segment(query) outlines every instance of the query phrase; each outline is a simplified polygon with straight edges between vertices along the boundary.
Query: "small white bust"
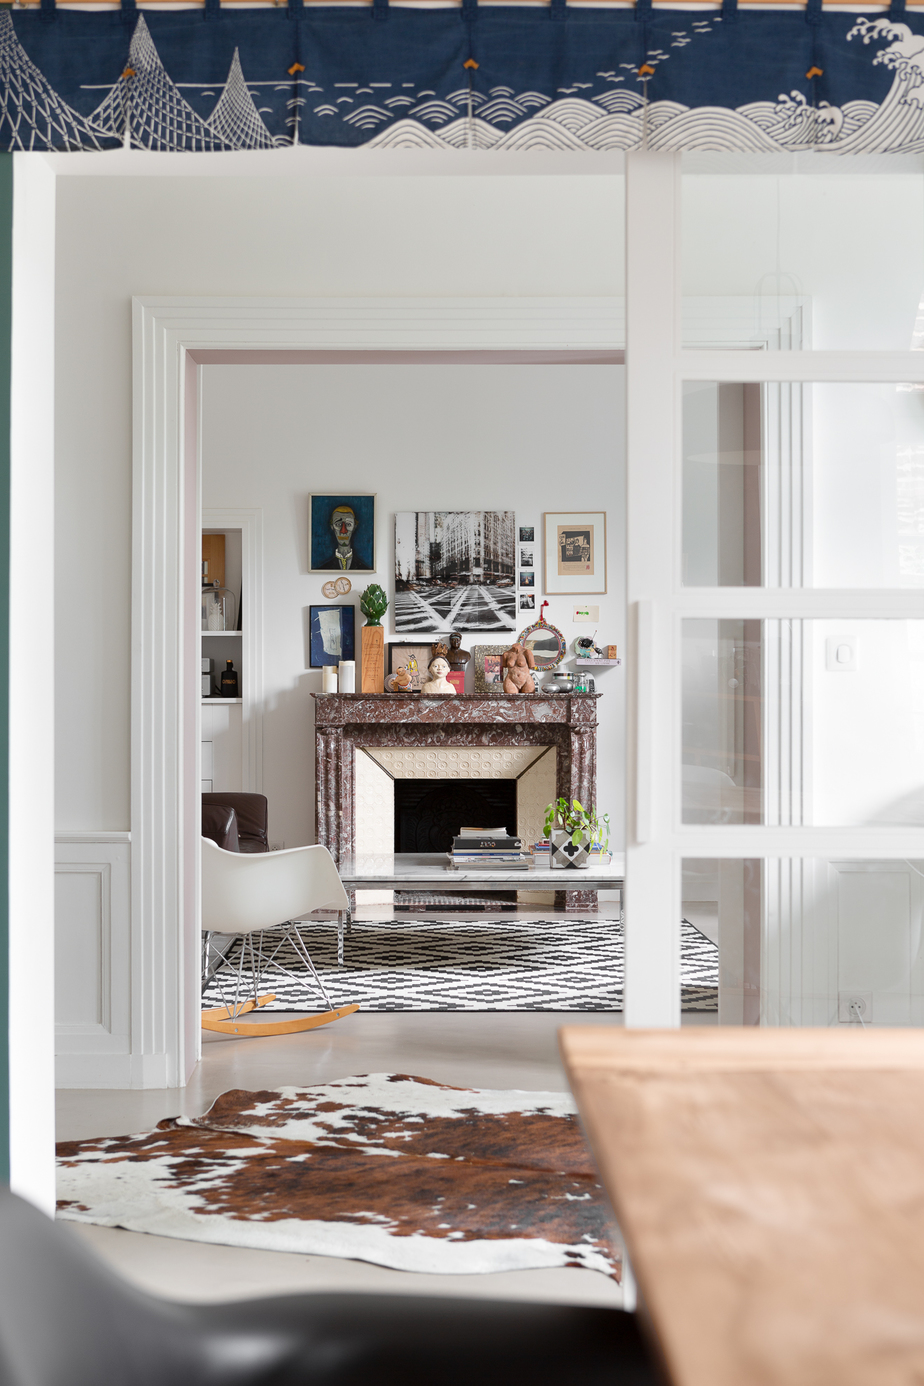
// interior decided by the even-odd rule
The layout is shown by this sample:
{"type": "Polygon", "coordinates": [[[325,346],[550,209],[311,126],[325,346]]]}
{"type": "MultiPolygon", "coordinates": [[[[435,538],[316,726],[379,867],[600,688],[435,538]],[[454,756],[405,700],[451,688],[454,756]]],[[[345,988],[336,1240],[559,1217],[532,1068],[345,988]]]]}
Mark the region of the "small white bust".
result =
{"type": "Polygon", "coordinates": [[[439,655],[430,661],[428,668],[432,678],[421,687],[421,693],[427,695],[440,694],[454,694],[455,690],[446,676],[450,667],[448,661],[439,655]]]}

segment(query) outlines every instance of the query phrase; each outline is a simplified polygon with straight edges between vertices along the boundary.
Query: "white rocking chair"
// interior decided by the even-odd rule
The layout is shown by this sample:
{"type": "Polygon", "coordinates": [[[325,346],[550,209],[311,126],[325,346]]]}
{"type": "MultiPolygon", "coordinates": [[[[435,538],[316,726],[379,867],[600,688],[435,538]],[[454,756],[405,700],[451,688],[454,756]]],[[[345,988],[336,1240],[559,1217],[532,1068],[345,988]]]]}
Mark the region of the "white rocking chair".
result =
{"type": "Polygon", "coordinates": [[[240,1034],[254,1037],[295,1033],[324,1025],[359,1010],[357,1003],[334,1008],[315,968],[296,921],[315,909],[335,908],[341,921],[350,904],[329,850],[319,845],[268,853],[242,853],[225,851],[209,838],[202,837],[202,876],[203,984],[216,977],[225,1005],[202,1011],[202,1028],[228,1034],[240,1034]],[[328,1009],[316,1015],[276,1022],[237,1024],[241,1016],[275,999],[275,994],[260,995],[261,976],[271,964],[294,979],[295,975],[276,961],[279,950],[288,942],[309,970],[328,1009]],[[240,959],[234,978],[233,997],[227,1002],[219,969],[225,957],[216,965],[214,935],[240,935],[240,959]],[[245,959],[249,953],[251,979],[245,983],[245,959]],[[264,935],[272,935],[265,952],[264,935]]]}

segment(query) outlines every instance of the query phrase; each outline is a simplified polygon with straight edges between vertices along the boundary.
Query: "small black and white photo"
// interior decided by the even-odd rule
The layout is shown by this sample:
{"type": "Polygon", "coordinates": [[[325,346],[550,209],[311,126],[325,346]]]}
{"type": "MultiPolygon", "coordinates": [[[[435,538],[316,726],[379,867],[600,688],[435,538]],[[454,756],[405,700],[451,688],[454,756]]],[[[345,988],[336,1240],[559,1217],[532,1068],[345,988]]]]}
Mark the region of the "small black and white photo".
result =
{"type": "Polygon", "coordinates": [[[534,564],[534,550],[531,548],[520,548],[520,568],[533,568],[534,564]]]}
{"type": "Polygon", "coordinates": [[[519,526],[519,539],[520,543],[533,543],[535,538],[535,526],[519,526]]]}
{"type": "Polygon", "coordinates": [[[535,586],[535,576],[534,572],[529,572],[521,571],[519,575],[519,586],[522,588],[531,588],[535,586]]]}
{"type": "Polygon", "coordinates": [[[535,610],[535,597],[534,593],[520,593],[519,600],[519,606],[520,610],[535,610]]]}

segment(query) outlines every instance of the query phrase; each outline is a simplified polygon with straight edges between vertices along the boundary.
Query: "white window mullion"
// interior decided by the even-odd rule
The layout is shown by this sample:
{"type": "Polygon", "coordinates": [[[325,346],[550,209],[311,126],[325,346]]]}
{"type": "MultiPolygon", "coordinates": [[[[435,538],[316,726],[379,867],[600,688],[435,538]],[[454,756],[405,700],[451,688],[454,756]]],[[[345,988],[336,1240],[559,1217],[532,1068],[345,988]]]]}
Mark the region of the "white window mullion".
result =
{"type": "Polygon", "coordinates": [[[680,1025],[679,950],[680,924],[680,884],[673,857],[671,835],[679,714],[673,624],[675,529],[680,520],[674,481],[675,420],[673,360],[679,335],[679,275],[678,270],[679,158],[671,154],[640,151],[627,155],[626,293],[627,307],[627,599],[629,610],[627,729],[627,847],[625,1024],[651,1028],[680,1025]]]}

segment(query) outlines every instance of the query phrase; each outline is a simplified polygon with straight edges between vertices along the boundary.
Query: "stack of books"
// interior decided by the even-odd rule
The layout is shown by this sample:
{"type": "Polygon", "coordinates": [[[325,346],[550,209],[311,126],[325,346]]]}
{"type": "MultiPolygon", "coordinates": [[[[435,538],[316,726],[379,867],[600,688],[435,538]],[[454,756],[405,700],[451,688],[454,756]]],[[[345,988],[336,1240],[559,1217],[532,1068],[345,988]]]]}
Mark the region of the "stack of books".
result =
{"type": "Polygon", "coordinates": [[[542,839],[534,844],[532,849],[534,858],[539,861],[548,864],[550,857],[550,839],[542,839]]]}
{"type": "Polygon", "coordinates": [[[468,866],[528,869],[530,862],[529,856],[523,853],[521,838],[509,835],[505,827],[487,829],[463,828],[454,839],[450,860],[454,866],[468,866]]]}

